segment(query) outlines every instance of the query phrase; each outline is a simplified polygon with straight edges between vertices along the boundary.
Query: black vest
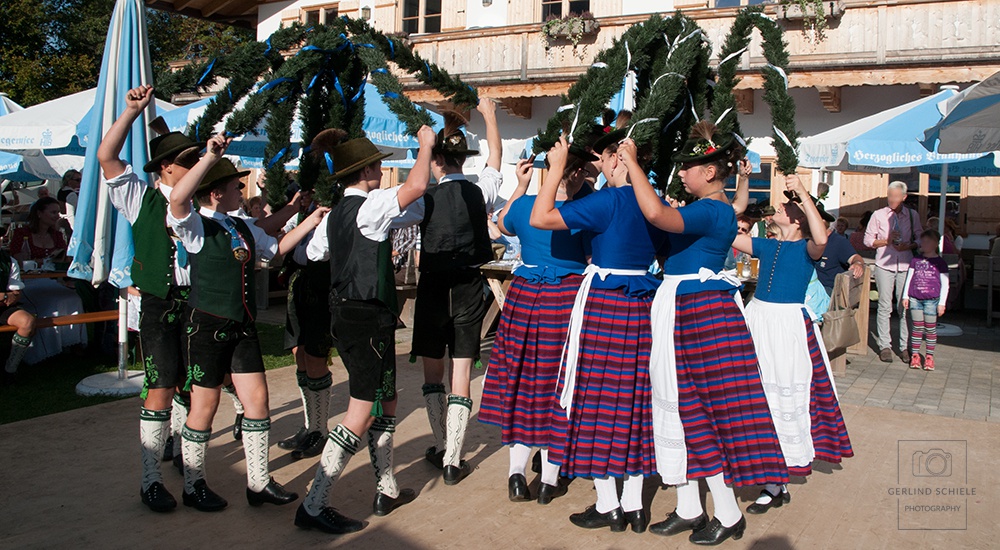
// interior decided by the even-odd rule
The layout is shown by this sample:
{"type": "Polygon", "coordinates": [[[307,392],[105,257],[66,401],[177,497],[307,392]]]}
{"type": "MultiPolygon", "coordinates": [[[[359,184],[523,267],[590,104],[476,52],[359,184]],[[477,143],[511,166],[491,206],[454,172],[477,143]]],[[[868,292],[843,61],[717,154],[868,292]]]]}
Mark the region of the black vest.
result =
{"type": "Polygon", "coordinates": [[[169,235],[166,220],[168,201],[158,189],[149,186],[143,195],[140,211],[132,227],[134,246],[134,257],[131,273],[133,283],[141,290],[163,299],[167,298],[170,286],[174,284],[174,265],[177,246],[169,235]]]}
{"type": "Polygon", "coordinates": [[[487,223],[487,208],[480,188],[466,179],[448,181],[429,188],[424,196],[425,212],[421,226],[421,241],[420,272],[428,273],[478,267],[492,260],[493,256],[487,223]]]}
{"type": "Polygon", "coordinates": [[[358,213],[367,198],[353,195],[343,197],[329,214],[327,234],[331,258],[330,263],[330,292],[331,304],[341,300],[371,301],[378,300],[391,309],[394,313],[398,313],[394,274],[391,258],[392,248],[390,240],[374,241],[364,236],[358,227],[357,220],[358,213]]]}
{"type": "Polygon", "coordinates": [[[191,264],[192,287],[189,302],[190,306],[216,316],[239,322],[253,320],[256,316],[255,258],[256,254],[254,238],[249,228],[242,219],[232,217],[236,227],[249,249],[248,257],[242,262],[234,257],[230,233],[218,222],[203,216],[204,243],[200,252],[189,256],[191,264]]]}

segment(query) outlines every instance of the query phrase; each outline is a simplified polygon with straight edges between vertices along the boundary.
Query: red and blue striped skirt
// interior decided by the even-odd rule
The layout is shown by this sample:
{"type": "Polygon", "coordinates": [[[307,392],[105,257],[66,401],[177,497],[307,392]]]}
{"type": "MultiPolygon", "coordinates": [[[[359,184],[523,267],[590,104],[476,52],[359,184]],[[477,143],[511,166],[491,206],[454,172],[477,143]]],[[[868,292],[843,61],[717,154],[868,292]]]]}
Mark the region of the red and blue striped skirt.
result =
{"type": "Polygon", "coordinates": [[[562,278],[558,284],[532,283],[521,277],[515,277],[507,296],[494,341],[484,385],[482,401],[478,418],[482,422],[499,426],[502,430],[503,445],[520,444],[529,446],[548,447],[552,420],[565,422],[565,416],[555,417],[551,413],[558,404],[557,390],[561,356],[575,297],[583,276],[571,275],[562,278]]]}
{"type": "MultiPolygon", "coordinates": [[[[810,399],[811,434],[816,459],[838,464],[845,458],[854,457],[853,450],[842,414],[815,331],[815,326],[806,313],[804,318],[812,368],[812,377],[810,399]]],[[[812,469],[811,464],[803,467],[789,467],[789,475],[803,476],[811,474],[812,469]]]]}
{"type": "MultiPolygon", "coordinates": [[[[565,423],[566,411],[557,406],[552,413],[559,421],[553,423],[548,461],[560,465],[562,475],[573,477],[603,478],[608,476],[649,475],[655,472],[655,454],[653,440],[651,390],[649,367],[651,342],[650,311],[653,296],[639,297],[626,296],[622,291],[591,288],[586,306],[581,334],[578,366],[570,419],[565,423]]],[[[561,380],[557,392],[563,391],[561,380]]]]}
{"type": "Polygon", "coordinates": [[[742,313],[730,293],[721,291],[706,291],[677,297],[674,330],[679,398],[679,411],[685,434],[689,479],[703,478],[722,473],[727,484],[735,486],[788,483],[788,472],[761,382],[754,345],[742,313]]]}

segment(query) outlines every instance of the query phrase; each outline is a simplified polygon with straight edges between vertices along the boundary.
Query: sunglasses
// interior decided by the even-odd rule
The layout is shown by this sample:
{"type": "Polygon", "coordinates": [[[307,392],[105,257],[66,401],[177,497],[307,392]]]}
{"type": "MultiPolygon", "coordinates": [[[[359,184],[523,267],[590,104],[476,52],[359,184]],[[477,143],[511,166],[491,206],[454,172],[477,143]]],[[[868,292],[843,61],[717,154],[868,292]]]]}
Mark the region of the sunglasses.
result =
{"type": "Polygon", "coordinates": [[[749,228],[745,228],[741,226],[739,227],[738,228],[738,233],[748,233],[750,229],[749,228]]]}

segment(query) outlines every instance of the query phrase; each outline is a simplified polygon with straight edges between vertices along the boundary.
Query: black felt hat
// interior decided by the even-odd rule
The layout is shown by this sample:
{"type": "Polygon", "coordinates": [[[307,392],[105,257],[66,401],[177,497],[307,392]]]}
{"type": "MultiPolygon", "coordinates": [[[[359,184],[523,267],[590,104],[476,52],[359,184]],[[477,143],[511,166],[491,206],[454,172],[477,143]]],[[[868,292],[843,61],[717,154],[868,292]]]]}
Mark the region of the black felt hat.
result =
{"type": "Polygon", "coordinates": [[[621,129],[611,130],[606,133],[595,141],[593,145],[593,150],[600,155],[609,145],[617,143],[626,137],[627,133],[626,129],[622,128],[621,129]]]}
{"type": "Polygon", "coordinates": [[[198,152],[205,147],[206,142],[195,142],[180,132],[171,132],[156,137],[149,141],[149,148],[151,157],[148,163],[144,165],[143,170],[148,173],[158,172],[161,161],[173,157],[186,150],[196,148],[198,152]]]}
{"type": "Polygon", "coordinates": [[[467,123],[464,117],[453,111],[446,111],[442,113],[445,120],[444,128],[438,132],[436,143],[432,150],[433,153],[438,154],[473,156],[479,154],[479,150],[474,150],[469,148],[466,135],[461,128],[467,123]]]}
{"type": "Polygon", "coordinates": [[[249,170],[245,171],[239,171],[229,159],[222,158],[213,166],[209,170],[198,186],[198,191],[201,192],[211,190],[235,178],[241,178],[251,173],[249,170]]]}
{"type": "Polygon", "coordinates": [[[707,121],[701,121],[693,126],[688,140],[684,144],[681,150],[672,157],[673,162],[689,164],[703,164],[727,156],[731,152],[733,147],[738,144],[734,138],[720,133],[715,125],[707,121]]]}
{"type": "Polygon", "coordinates": [[[346,140],[347,133],[341,129],[331,128],[322,131],[314,138],[309,148],[311,154],[325,157],[319,161],[321,166],[325,162],[334,179],[340,179],[355,173],[367,166],[392,155],[379,150],[371,141],[364,137],[346,140]]]}

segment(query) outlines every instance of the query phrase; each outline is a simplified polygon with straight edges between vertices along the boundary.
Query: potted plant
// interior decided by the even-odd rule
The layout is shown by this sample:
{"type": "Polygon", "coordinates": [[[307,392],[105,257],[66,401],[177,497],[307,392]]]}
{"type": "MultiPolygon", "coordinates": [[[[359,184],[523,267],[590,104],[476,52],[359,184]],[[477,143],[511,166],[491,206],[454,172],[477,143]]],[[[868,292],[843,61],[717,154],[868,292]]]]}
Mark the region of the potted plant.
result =
{"type": "Polygon", "coordinates": [[[563,40],[572,43],[574,50],[584,37],[595,35],[599,30],[600,24],[590,11],[578,15],[572,13],[560,18],[552,16],[543,24],[541,29],[542,35],[546,42],[546,49],[551,48],[556,41],[563,40]]]}
{"type": "Polygon", "coordinates": [[[777,11],[777,17],[789,21],[803,21],[803,31],[814,41],[824,39],[824,32],[828,26],[827,19],[841,17],[845,8],[843,0],[778,0],[777,11]]]}

